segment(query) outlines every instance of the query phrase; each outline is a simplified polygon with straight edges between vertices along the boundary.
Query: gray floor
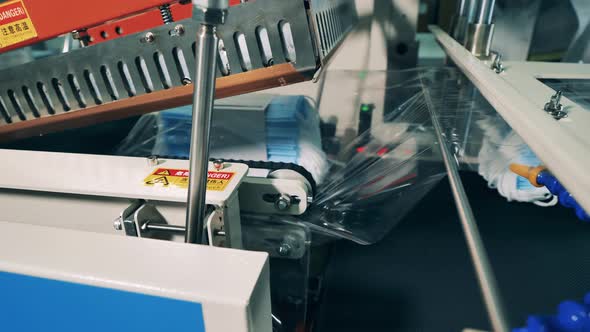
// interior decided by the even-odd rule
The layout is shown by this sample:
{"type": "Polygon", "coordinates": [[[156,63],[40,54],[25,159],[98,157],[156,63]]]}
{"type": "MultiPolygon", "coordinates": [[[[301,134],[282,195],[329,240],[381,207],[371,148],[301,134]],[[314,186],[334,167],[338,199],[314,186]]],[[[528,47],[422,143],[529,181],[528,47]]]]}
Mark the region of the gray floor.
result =
{"type": "MultiPolygon", "coordinates": [[[[450,193],[446,177],[384,240],[374,246],[362,246],[347,242],[337,243],[335,253],[327,272],[326,297],[317,326],[318,332],[345,331],[458,331],[466,327],[485,329],[489,327],[475,277],[450,193]]],[[[510,203],[488,188],[477,174],[463,173],[463,178],[497,277],[512,327],[522,326],[528,314],[535,313],[554,314],[557,303],[566,299],[581,299],[590,288],[590,225],[577,221],[571,211],[560,207],[542,208],[530,204],[510,203]]]]}

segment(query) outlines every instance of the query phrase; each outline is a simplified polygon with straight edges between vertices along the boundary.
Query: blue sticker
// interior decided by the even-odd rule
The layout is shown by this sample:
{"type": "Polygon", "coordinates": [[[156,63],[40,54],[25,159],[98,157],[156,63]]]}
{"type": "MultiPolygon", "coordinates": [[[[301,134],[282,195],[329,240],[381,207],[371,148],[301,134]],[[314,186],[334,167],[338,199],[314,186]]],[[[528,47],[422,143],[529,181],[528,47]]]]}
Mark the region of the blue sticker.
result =
{"type": "Polygon", "coordinates": [[[205,332],[202,307],[200,303],[191,302],[111,289],[9,273],[0,272],[0,331],[44,331],[77,332],[82,331],[99,332],[140,331],[144,332],[177,331],[205,332]]]}

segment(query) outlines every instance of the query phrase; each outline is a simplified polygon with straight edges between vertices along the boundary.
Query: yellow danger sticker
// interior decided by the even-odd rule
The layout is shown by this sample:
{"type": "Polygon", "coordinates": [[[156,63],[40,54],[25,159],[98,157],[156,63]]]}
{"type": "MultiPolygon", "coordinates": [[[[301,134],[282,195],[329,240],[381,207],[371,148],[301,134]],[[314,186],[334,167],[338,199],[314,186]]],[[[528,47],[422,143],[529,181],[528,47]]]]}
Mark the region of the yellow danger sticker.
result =
{"type": "MultiPolygon", "coordinates": [[[[144,184],[148,186],[157,186],[168,187],[173,186],[181,188],[188,188],[189,180],[189,171],[180,169],[171,169],[159,168],[144,179],[144,184]]],[[[224,191],[236,173],[230,172],[226,172],[208,171],[207,190],[214,191],[224,191]]]]}
{"type": "Polygon", "coordinates": [[[37,37],[37,32],[22,0],[17,0],[0,4],[0,49],[6,47],[26,41],[37,37]]]}

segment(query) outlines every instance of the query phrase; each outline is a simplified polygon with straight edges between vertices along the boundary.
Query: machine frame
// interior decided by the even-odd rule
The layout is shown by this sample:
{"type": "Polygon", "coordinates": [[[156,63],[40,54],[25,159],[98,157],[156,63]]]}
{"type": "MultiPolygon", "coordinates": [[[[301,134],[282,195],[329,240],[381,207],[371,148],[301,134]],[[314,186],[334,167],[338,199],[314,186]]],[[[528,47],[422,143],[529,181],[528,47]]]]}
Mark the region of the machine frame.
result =
{"type": "Polygon", "coordinates": [[[590,165],[590,155],[582,152],[590,150],[590,134],[585,125],[590,122],[590,113],[574,102],[565,97],[562,98],[562,103],[568,114],[567,118],[556,120],[543,109],[556,91],[537,80],[541,78],[590,78],[590,70],[587,65],[525,62],[506,62],[504,71],[498,74],[491,69],[492,61],[480,61],[445,32],[436,26],[430,26],[431,30],[447,54],[479,90],[482,94],[508,123],[524,140],[586,210],[590,210],[590,177],[586,175],[586,165],[590,165]]]}

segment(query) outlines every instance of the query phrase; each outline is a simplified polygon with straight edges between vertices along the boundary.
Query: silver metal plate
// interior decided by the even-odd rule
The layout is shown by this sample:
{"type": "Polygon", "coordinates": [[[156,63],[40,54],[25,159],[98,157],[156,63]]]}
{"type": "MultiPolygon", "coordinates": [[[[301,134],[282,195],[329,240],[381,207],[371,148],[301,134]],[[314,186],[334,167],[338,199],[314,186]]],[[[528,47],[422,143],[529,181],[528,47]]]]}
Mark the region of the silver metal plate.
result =
{"type": "MultiPolygon", "coordinates": [[[[185,20],[89,47],[0,71],[0,126],[73,111],[166,89],[190,84],[195,66],[195,37],[200,22],[185,20]],[[178,34],[174,28],[180,24],[184,33],[178,34]]],[[[288,62],[292,63],[298,71],[312,74],[318,67],[321,59],[329,54],[331,49],[356,20],[356,10],[352,0],[312,1],[311,6],[317,9],[317,16],[322,17],[322,12],[330,12],[330,22],[326,16],[317,27],[314,19],[309,22],[305,1],[283,0],[258,0],[229,8],[227,23],[217,28],[221,46],[218,57],[217,77],[222,77],[288,62]],[[347,20],[338,18],[336,14],[345,12],[347,20]]]]}
{"type": "Polygon", "coordinates": [[[317,42],[319,55],[323,62],[330,55],[356,23],[358,18],[354,0],[310,0],[310,6],[311,12],[310,19],[313,24],[313,28],[317,42]]]}

